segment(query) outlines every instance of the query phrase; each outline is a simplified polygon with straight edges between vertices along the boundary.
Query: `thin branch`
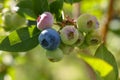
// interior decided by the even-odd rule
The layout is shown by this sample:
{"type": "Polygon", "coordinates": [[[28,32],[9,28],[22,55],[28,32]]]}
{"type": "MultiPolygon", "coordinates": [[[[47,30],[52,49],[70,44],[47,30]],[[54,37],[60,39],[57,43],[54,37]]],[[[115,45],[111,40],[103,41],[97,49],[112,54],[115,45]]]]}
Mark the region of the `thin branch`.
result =
{"type": "Polygon", "coordinates": [[[102,29],[103,42],[104,43],[106,43],[106,39],[108,31],[110,21],[112,20],[114,9],[113,10],[114,0],[110,0],[108,8],[107,17],[106,23],[105,23],[103,28],[102,29]]]}
{"type": "Polygon", "coordinates": [[[76,3],[73,4],[73,8],[72,15],[73,13],[73,18],[76,19],[79,17],[80,13],[80,2],[76,3]]]}

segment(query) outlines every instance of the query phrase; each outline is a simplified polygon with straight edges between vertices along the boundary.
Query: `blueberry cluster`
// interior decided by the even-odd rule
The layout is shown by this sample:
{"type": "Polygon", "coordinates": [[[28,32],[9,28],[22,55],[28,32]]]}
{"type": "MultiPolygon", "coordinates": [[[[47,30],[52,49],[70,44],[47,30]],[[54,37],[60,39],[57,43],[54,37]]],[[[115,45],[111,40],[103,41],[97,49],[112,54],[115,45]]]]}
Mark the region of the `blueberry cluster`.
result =
{"type": "Polygon", "coordinates": [[[46,55],[49,60],[53,62],[55,62],[60,61],[63,57],[64,54],[69,54],[72,49],[73,51],[74,47],[78,47],[81,48],[81,46],[85,45],[83,44],[92,45],[96,45],[100,43],[101,41],[101,37],[99,33],[98,32],[99,23],[98,22],[95,16],[89,15],[90,14],[85,14],[81,15],[75,22],[74,20],[69,18],[70,17],[66,17],[66,20],[64,20],[59,24],[57,24],[61,27],[60,28],[58,31],[52,28],[54,20],[54,19],[51,13],[49,12],[44,12],[43,14],[39,15],[38,19],[37,20],[37,28],[40,30],[42,30],[38,38],[40,44],[46,51],[46,55]]]}

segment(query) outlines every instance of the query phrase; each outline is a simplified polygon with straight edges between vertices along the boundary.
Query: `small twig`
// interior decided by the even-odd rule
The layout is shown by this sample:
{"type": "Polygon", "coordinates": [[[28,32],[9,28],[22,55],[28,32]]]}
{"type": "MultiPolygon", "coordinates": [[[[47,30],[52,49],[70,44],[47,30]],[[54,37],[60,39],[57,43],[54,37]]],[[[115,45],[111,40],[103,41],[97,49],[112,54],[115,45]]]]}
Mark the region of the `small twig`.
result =
{"type": "Polygon", "coordinates": [[[80,2],[76,3],[74,3],[73,6],[73,11],[72,12],[74,19],[77,19],[80,15],[80,2]]]}
{"type": "Polygon", "coordinates": [[[77,29],[75,20],[69,17],[70,16],[65,16],[65,20],[64,20],[61,22],[54,23],[55,25],[59,25],[61,28],[64,27],[66,26],[64,25],[74,25],[77,29]]]}
{"type": "Polygon", "coordinates": [[[114,9],[113,10],[114,0],[110,0],[109,6],[108,6],[107,19],[106,23],[105,23],[103,28],[102,29],[103,42],[104,43],[106,43],[106,39],[108,31],[110,21],[112,20],[114,9]]]}

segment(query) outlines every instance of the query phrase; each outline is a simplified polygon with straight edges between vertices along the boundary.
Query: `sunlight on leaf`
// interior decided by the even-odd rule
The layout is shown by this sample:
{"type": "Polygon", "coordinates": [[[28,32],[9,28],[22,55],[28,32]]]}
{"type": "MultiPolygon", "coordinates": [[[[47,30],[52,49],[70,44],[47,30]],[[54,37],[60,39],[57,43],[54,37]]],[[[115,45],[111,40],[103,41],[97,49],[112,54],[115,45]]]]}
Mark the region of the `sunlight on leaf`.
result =
{"type": "Polygon", "coordinates": [[[1,43],[4,39],[6,36],[0,36],[0,45],[1,43]]]}
{"type": "Polygon", "coordinates": [[[10,45],[12,46],[13,45],[21,42],[21,38],[20,40],[19,36],[15,30],[12,34],[14,34],[14,36],[12,35],[7,36],[9,37],[10,45]]]}
{"type": "Polygon", "coordinates": [[[86,61],[92,68],[99,72],[102,77],[103,77],[109,74],[113,69],[113,67],[109,64],[103,60],[99,58],[94,57],[83,54],[80,54],[79,57],[86,61]]]}
{"type": "Polygon", "coordinates": [[[24,14],[25,18],[28,20],[36,20],[36,18],[30,16],[25,13],[24,14]]]}
{"type": "Polygon", "coordinates": [[[30,39],[31,37],[32,39],[34,32],[34,27],[29,27],[28,29],[30,39]]]}
{"type": "Polygon", "coordinates": [[[21,52],[30,50],[37,46],[39,44],[38,39],[38,38],[40,31],[35,27],[37,26],[31,26],[27,27],[21,28],[10,33],[10,35],[9,35],[4,38],[5,37],[1,38],[0,39],[0,50],[6,51],[17,52],[21,52]]]}
{"type": "MultiPolygon", "coordinates": [[[[116,61],[114,57],[110,51],[108,51],[108,49],[103,45],[105,44],[101,44],[96,51],[95,56],[96,57],[100,58],[104,60],[111,65],[112,65],[113,69],[112,73],[110,74],[112,74],[112,78],[113,78],[115,79],[108,78],[112,80],[117,80],[118,78],[118,69],[116,61]]],[[[108,74],[108,76],[109,76],[109,75],[108,74]]],[[[110,75],[110,77],[111,77],[111,76],[110,75]]]]}

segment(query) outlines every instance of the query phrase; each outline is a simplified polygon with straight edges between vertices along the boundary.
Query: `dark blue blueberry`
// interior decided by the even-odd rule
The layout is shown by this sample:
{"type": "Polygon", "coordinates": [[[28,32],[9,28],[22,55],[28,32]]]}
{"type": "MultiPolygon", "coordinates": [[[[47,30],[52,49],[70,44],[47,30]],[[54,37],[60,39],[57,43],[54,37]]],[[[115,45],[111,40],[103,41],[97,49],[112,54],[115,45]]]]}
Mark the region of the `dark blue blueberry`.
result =
{"type": "Polygon", "coordinates": [[[60,37],[57,31],[53,29],[49,28],[48,28],[44,30],[40,33],[38,40],[39,40],[39,42],[43,48],[50,50],[55,50],[57,47],[58,49],[58,47],[60,43],[60,37]]]}

